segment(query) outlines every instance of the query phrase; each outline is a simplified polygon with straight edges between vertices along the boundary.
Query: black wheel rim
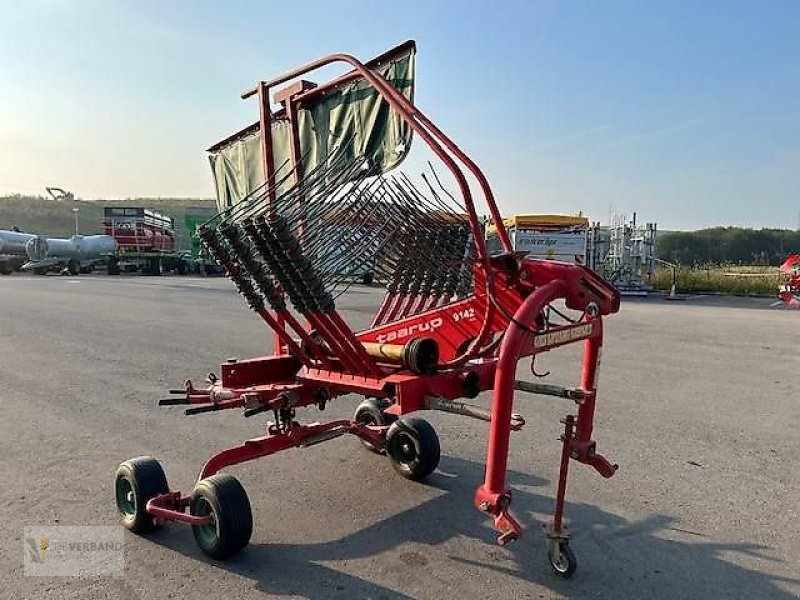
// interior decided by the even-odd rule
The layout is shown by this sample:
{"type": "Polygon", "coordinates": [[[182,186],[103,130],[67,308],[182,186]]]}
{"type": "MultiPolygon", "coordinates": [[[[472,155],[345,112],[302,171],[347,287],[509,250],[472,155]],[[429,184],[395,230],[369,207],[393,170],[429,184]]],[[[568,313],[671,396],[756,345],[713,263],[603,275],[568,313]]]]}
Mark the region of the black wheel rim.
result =
{"type": "Polygon", "coordinates": [[[378,425],[376,418],[372,415],[368,413],[363,413],[358,416],[357,421],[360,424],[368,426],[373,426],[378,425]]]}
{"type": "Polygon", "coordinates": [[[570,568],[570,559],[568,551],[563,543],[553,543],[549,552],[550,556],[550,561],[554,570],[561,574],[567,573],[570,568]]]}
{"type": "Polygon", "coordinates": [[[392,456],[401,464],[409,468],[417,462],[419,455],[414,439],[408,434],[402,432],[395,435],[393,441],[392,456]]]}

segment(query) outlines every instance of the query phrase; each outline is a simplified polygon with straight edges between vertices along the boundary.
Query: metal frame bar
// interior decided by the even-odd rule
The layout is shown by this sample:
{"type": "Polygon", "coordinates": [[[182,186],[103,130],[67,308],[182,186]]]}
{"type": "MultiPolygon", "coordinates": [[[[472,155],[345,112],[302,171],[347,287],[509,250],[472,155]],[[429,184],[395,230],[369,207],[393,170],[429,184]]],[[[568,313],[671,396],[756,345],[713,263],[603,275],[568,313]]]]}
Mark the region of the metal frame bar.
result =
{"type": "MultiPolygon", "coordinates": [[[[478,166],[417,108],[389,83],[351,55],[340,53],[320,58],[271,80],[259,82],[256,87],[242,93],[240,98],[245,99],[258,94],[261,113],[262,150],[265,161],[265,175],[269,173],[272,161],[270,120],[264,115],[271,114],[268,99],[269,89],[335,62],[345,62],[354,68],[353,74],[344,77],[363,77],[423,140],[446,166],[455,179],[465,204],[479,263],[484,266],[486,293],[491,296],[494,292],[494,284],[484,239],[469,185],[459,166],[442,146],[439,141],[471,172],[478,182],[498,232],[499,239],[506,252],[512,252],[512,247],[488,182],[478,166]]],[[[490,305],[482,329],[463,354],[450,362],[447,366],[457,366],[477,355],[489,332],[489,323],[494,306],[490,305]]],[[[309,95],[313,96],[320,93],[316,88],[295,97],[298,105],[309,95]]]]}

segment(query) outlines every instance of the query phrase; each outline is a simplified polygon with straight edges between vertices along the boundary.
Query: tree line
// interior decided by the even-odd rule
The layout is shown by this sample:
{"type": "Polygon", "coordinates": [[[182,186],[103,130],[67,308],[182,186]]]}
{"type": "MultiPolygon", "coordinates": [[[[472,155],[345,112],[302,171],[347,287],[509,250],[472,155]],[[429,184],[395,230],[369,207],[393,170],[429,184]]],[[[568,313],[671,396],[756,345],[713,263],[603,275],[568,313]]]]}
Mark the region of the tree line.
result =
{"type": "Polygon", "coordinates": [[[670,232],[659,235],[656,242],[656,253],[659,258],[666,261],[686,265],[702,263],[734,263],[758,265],[779,265],[790,253],[800,253],[800,230],[795,231],[783,229],[762,229],[758,230],[733,227],[718,227],[689,232],[670,232]]]}

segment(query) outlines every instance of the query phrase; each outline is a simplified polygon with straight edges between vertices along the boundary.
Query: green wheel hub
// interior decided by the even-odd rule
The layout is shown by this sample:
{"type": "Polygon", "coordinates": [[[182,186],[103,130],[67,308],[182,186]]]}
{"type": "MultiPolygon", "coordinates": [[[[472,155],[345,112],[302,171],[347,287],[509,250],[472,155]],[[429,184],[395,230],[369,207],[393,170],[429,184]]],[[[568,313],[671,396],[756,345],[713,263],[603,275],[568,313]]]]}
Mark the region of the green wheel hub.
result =
{"type": "Polygon", "coordinates": [[[135,515],[136,511],[136,497],[131,482],[127,479],[123,477],[119,477],[116,482],[116,503],[120,512],[126,517],[131,517],[135,515]]]}
{"type": "Polygon", "coordinates": [[[217,528],[217,522],[210,505],[206,500],[201,498],[197,502],[195,512],[196,516],[202,516],[211,515],[212,519],[210,523],[204,525],[196,526],[196,535],[201,538],[204,544],[211,545],[215,543],[219,535],[217,528]]]}
{"type": "Polygon", "coordinates": [[[146,507],[150,500],[169,491],[166,477],[159,463],[151,457],[143,457],[126,460],[118,466],[114,479],[114,491],[115,503],[121,518],[122,525],[135,533],[142,533],[153,530],[158,524],[152,515],[148,514],[146,507]]]}

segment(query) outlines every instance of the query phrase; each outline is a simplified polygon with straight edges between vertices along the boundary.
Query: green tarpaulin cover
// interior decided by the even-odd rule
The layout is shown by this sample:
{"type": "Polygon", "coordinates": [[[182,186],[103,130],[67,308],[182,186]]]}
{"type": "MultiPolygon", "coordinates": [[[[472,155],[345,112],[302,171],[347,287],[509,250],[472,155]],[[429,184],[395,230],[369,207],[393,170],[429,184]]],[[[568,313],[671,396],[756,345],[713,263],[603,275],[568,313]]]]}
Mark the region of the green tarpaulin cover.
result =
{"type": "MultiPolygon", "coordinates": [[[[374,174],[386,172],[397,166],[405,157],[410,149],[412,130],[366,81],[359,79],[298,108],[300,151],[303,161],[303,172],[308,173],[331,156],[340,157],[343,152],[348,158],[371,157],[371,164],[374,174]]],[[[218,208],[221,212],[237,203],[264,183],[264,178],[260,131],[255,127],[212,149],[209,156],[215,180],[218,208]]],[[[406,53],[375,69],[408,99],[413,102],[414,74],[414,48],[410,47],[406,53]]],[[[276,118],[272,124],[273,160],[276,172],[276,181],[280,181],[291,168],[291,156],[288,119],[276,118]]],[[[290,176],[283,187],[287,188],[295,183],[290,176]]]]}

